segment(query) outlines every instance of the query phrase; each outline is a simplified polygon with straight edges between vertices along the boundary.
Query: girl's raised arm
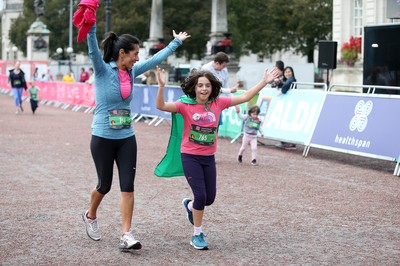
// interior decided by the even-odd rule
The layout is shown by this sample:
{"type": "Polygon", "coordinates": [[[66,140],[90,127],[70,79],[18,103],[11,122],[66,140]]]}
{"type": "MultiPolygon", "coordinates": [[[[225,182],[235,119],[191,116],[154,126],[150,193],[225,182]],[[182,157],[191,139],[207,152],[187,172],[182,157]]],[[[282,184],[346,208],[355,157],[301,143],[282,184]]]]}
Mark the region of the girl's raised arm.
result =
{"type": "Polygon", "coordinates": [[[263,78],[253,87],[242,94],[237,96],[232,96],[232,99],[231,106],[234,106],[249,101],[260,91],[269,83],[279,76],[279,71],[275,66],[271,71],[265,70],[263,78]]]}
{"type": "Polygon", "coordinates": [[[164,111],[171,112],[175,113],[177,111],[176,106],[173,102],[165,102],[164,97],[164,90],[166,82],[167,75],[165,71],[166,70],[161,70],[157,65],[156,69],[157,71],[157,75],[159,86],[159,87],[156,98],[156,105],[157,109],[164,111]]]}

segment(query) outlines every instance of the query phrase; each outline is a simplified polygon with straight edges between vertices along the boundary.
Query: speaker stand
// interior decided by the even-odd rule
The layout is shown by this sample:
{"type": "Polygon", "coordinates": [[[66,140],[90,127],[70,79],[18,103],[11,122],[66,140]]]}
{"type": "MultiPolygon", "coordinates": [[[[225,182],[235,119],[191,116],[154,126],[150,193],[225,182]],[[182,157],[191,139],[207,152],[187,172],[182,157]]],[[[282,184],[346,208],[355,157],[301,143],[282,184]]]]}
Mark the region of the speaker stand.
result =
{"type": "Polygon", "coordinates": [[[329,67],[327,70],[326,83],[329,90],[329,82],[330,84],[329,77],[329,67]]]}

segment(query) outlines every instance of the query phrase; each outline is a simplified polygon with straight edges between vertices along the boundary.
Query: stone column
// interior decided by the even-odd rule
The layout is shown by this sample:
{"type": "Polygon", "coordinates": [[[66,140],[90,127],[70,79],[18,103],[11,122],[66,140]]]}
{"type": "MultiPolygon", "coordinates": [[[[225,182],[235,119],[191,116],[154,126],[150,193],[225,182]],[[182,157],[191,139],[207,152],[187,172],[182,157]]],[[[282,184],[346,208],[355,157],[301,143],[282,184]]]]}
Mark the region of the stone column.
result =
{"type": "Polygon", "coordinates": [[[149,54],[150,49],[154,45],[158,43],[160,39],[164,40],[163,33],[163,1],[161,0],[152,0],[151,17],[150,26],[150,30],[149,39],[143,44],[146,50],[146,53],[149,54]]]}
{"type": "Polygon", "coordinates": [[[34,60],[47,61],[49,58],[49,37],[50,31],[48,30],[46,25],[37,18],[35,22],[32,23],[27,33],[27,60],[34,60]]]}
{"type": "Polygon", "coordinates": [[[226,0],[212,0],[212,9],[211,28],[210,41],[212,45],[214,45],[224,38],[224,34],[228,32],[227,11],[227,9],[226,0]]]}

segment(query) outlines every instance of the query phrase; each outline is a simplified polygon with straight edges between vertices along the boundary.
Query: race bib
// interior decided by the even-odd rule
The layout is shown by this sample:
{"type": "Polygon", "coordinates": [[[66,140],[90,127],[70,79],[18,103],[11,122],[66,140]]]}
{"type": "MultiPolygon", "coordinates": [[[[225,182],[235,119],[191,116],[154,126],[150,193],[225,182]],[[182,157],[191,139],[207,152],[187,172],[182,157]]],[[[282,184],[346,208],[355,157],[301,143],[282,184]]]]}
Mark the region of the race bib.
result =
{"type": "Polygon", "coordinates": [[[254,122],[256,121],[249,121],[247,125],[249,126],[247,127],[253,128],[258,130],[260,127],[260,121],[254,122]]]}
{"type": "Polygon", "coordinates": [[[210,146],[214,145],[215,140],[216,136],[217,128],[213,127],[203,127],[195,125],[192,124],[191,127],[189,137],[189,141],[193,142],[197,144],[208,146],[210,146]]]}
{"type": "Polygon", "coordinates": [[[108,111],[109,117],[109,124],[110,128],[117,129],[130,128],[132,120],[130,114],[130,110],[124,109],[118,109],[114,110],[110,110],[108,111]]]}

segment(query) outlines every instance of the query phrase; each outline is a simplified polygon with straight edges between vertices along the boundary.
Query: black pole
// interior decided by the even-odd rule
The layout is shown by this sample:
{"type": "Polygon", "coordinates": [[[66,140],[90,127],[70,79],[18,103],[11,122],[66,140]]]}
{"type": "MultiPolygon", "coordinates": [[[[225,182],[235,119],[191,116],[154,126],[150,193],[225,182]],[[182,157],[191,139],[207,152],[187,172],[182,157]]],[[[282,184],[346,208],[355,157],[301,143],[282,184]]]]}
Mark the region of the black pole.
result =
{"type": "Polygon", "coordinates": [[[111,8],[111,0],[105,0],[105,7],[106,23],[106,32],[109,32],[110,30],[110,24],[111,8]]]}
{"type": "Polygon", "coordinates": [[[329,89],[329,67],[327,70],[327,76],[326,81],[328,89],[329,89]]]}

